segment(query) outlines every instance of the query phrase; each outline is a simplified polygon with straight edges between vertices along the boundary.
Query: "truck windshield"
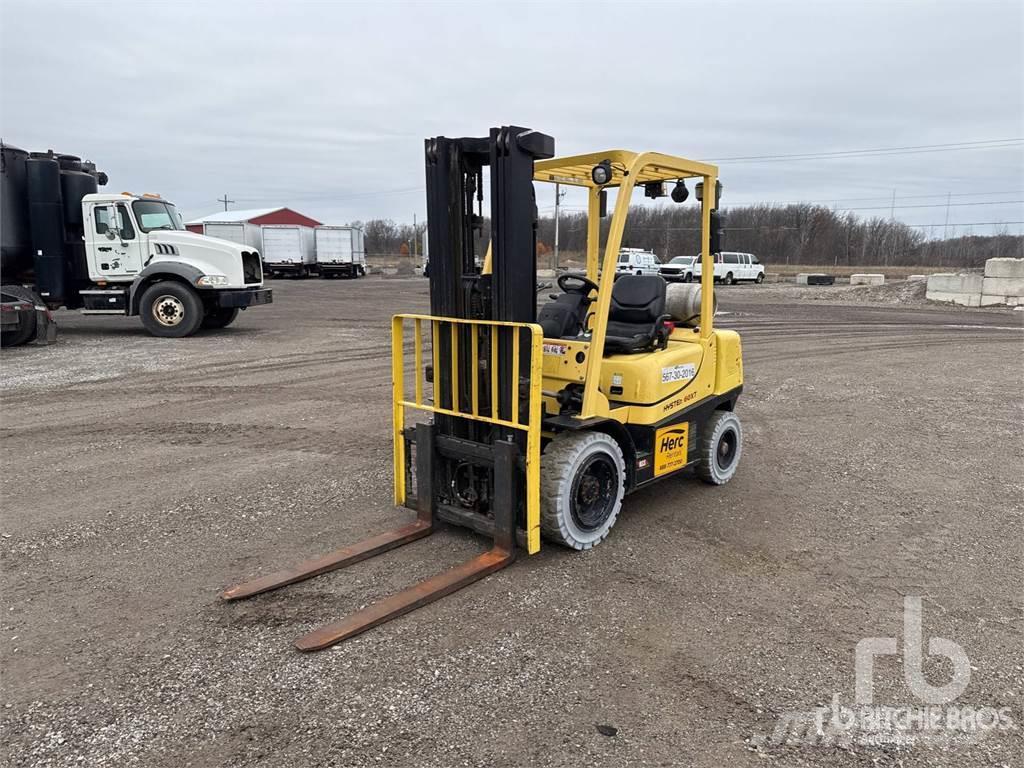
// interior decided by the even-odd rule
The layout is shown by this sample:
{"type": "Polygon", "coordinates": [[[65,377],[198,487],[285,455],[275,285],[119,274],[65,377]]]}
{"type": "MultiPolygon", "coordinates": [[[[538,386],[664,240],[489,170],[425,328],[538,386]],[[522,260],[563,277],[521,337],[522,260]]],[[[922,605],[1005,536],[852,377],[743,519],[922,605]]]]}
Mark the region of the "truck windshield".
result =
{"type": "Polygon", "coordinates": [[[145,232],[162,229],[179,230],[183,228],[174,205],[165,201],[155,200],[137,200],[132,203],[133,212],[141,230],[145,232]]]}

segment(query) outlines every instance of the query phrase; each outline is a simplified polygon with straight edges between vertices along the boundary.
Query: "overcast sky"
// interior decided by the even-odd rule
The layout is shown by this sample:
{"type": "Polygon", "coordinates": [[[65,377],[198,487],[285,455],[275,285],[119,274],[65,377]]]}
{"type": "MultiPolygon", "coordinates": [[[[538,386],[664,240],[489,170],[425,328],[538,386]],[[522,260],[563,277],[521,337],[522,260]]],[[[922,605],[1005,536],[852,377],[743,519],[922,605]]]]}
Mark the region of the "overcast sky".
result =
{"type": "MultiPolygon", "coordinates": [[[[5,142],[33,151],[49,148],[90,158],[110,174],[110,190],[157,191],[175,201],[187,218],[214,212],[226,192],[239,209],[287,205],[332,224],[384,216],[404,221],[424,216],[422,140],[429,135],[483,135],[494,124],[522,124],[554,135],[559,155],[610,148],[651,149],[701,159],[906,147],[1013,139],[1024,137],[1024,3],[1008,2],[609,3],[518,4],[265,2],[70,2],[0,0],[0,134],[5,142]]],[[[953,192],[950,222],[1024,221],[1024,203],[987,203],[1024,200],[1024,144],[990,148],[785,162],[720,162],[727,203],[809,200],[887,216],[894,188],[897,216],[915,225],[945,222],[947,193],[953,192]]],[[[552,204],[552,190],[538,189],[540,206],[552,204]]]]}

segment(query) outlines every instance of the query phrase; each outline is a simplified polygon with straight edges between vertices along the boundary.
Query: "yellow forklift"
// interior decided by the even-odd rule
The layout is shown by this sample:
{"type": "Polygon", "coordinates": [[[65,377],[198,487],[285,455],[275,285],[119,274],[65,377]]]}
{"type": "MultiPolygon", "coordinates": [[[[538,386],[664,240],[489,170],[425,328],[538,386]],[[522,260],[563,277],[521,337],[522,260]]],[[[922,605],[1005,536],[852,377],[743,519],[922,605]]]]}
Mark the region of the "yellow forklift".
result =
{"type": "Polygon", "coordinates": [[[625,494],[691,468],[706,482],[723,485],[735,474],[742,450],[742,429],[734,409],[744,383],[740,339],[734,331],[714,329],[713,254],[719,252],[718,202],[721,190],[715,166],[658,153],[614,150],[554,159],[554,138],[530,129],[505,125],[482,137],[428,139],[425,144],[428,222],[431,250],[430,315],[400,314],[392,319],[392,378],[394,502],[416,511],[414,522],[293,567],[228,589],[222,596],[226,601],[246,598],[358,562],[428,535],[446,523],[466,527],[492,539],[492,547],[483,554],[294,641],[304,652],[325,648],[447,595],[513,562],[518,552],[537,553],[543,540],[584,551],[605,540],[616,521],[625,494]],[[701,215],[702,284],[667,284],[660,276],[615,275],[632,194],[638,185],[650,199],[669,195],[680,205],[690,196],[686,181],[693,181],[701,215]],[[558,275],[559,292],[537,310],[535,182],[579,186],[588,192],[586,273],[558,275]],[[492,235],[482,269],[476,262],[487,190],[492,235]],[[617,191],[605,244],[599,243],[608,190],[617,191]]]}

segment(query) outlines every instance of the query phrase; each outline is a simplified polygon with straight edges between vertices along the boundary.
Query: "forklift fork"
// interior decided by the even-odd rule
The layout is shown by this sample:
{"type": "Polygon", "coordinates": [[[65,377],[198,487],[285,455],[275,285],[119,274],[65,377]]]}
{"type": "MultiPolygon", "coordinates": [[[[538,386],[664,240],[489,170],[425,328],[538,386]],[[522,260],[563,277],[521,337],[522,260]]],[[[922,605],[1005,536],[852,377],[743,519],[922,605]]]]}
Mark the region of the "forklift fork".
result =
{"type": "MultiPolygon", "coordinates": [[[[516,520],[517,498],[515,477],[519,454],[518,444],[511,440],[494,442],[495,498],[494,513],[494,538],[492,548],[472,559],[368,606],[342,620],[327,625],[296,639],[295,647],[303,651],[315,651],[331,646],[450,594],[512,563],[516,556],[516,520]]],[[[222,593],[221,598],[231,601],[250,597],[351,565],[429,535],[436,529],[436,512],[434,500],[434,426],[419,423],[416,428],[417,521],[302,563],[294,567],[235,586],[222,593]]]]}

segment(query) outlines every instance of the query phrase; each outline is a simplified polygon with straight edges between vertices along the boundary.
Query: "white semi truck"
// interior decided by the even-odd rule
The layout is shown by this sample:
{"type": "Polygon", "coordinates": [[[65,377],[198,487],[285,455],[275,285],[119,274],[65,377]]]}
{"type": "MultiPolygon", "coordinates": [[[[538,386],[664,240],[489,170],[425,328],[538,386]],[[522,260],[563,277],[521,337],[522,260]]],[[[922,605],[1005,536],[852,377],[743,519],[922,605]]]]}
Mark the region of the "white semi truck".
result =
{"type": "Polygon", "coordinates": [[[317,271],[314,231],[312,227],[301,225],[262,225],[264,269],[273,276],[286,275],[305,277],[317,271]]]}
{"type": "Polygon", "coordinates": [[[346,226],[323,225],[315,228],[315,246],[317,267],[321,277],[326,278],[340,277],[349,278],[362,277],[366,272],[366,260],[364,240],[364,232],[361,228],[346,226]]]}
{"type": "MultiPolygon", "coordinates": [[[[272,302],[272,291],[263,287],[260,253],[253,247],[187,232],[173,204],[156,195],[98,193],[98,186],[107,183],[106,173],[98,172],[93,164],[74,156],[31,152],[0,144],[2,155],[2,245],[3,293],[30,301],[39,308],[79,309],[86,314],[139,316],[145,329],[157,337],[185,337],[202,328],[222,328],[234,321],[241,309],[272,302]]],[[[31,340],[33,334],[18,333],[17,341],[31,340]]]]}

